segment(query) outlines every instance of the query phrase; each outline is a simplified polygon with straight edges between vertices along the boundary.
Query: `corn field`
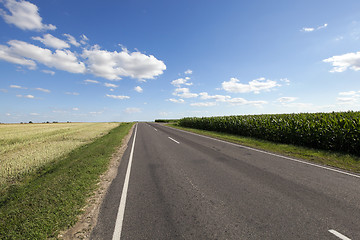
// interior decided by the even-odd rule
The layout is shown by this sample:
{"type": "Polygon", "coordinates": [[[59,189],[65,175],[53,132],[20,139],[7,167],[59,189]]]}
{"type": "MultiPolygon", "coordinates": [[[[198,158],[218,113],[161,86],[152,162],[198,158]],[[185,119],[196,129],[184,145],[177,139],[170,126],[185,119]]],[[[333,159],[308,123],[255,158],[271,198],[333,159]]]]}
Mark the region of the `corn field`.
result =
{"type": "Polygon", "coordinates": [[[68,153],[79,146],[86,144],[94,140],[94,139],[107,133],[113,128],[119,125],[119,123],[57,123],[55,124],[0,124],[0,186],[7,182],[11,182],[16,179],[24,175],[34,171],[45,164],[54,160],[68,153]]]}
{"type": "Polygon", "coordinates": [[[177,123],[181,126],[199,129],[221,132],[267,140],[282,143],[291,144],[321,149],[337,151],[360,155],[360,112],[350,112],[315,113],[260,115],[229,116],[217,117],[204,117],[200,118],[194,117],[183,118],[177,123]]]}

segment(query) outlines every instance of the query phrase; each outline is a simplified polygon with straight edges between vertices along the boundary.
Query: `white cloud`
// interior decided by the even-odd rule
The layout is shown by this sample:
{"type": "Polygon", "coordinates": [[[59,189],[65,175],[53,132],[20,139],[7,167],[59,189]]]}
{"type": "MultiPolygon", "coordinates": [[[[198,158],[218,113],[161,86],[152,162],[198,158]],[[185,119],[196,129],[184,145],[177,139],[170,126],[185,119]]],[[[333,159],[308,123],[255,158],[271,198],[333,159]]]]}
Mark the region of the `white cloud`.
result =
{"type": "Polygon", "coordinates": [[[70,47],[70,45],[64,41],[58,38],[57,38],[50,34],[47,34],[43,35],[43,38],[39,37],[32,37],[33,40],[36,40],[42,42],[45,46],[50,47],[57,49],[71,48],[70,47]]]}
{"type": "Polygon", "coordinates": [[[339,102],[349,104],[354,103],[358,100],[357,99],[356,97],[341,97],[337,98],[337,102],[338,100],[339,102]]]}
{"type": "Polygon", "coordinates": [[[8,87],[12,88],[21,89],[26,89],[28,88],[17,85],[11,85],[8,87]]]}
{"type": "Polygon", "coordinates": [[[198,96],[199,95],[195,93],[191,93],[189,89],[190,88],[177,88],[173,93],[173,95],[178,96],[184,98],[194,98],[198,96]]]}
{"type": "Polygon", "coordinates": [[[182,99],[176,99],[172,98],[167,100],[175,103],[184,103],[186,102],[182,99]]]}
{"type": "Polygon", "coordinates": [[[264,105],[268,103],[267,101],[257,100],[259,101],[250,101],[243,98],[233,98],[228,100],[227,101],[227,102],[233,105],[249,105],[260,106],[264,105]]]}
{"type": "Polygon", "coordinates": [[[348,96],[357,95],[359,92],[360,94],[360,92],[356,91],[350,91],[346,92],[340,92],[339,95],[344,96],[348,96]]]}
{"type": "MultiPolygon", "coordinates": [[[[189,89],[187,88],[178,88],[174,91],[173,95],[178,96],[184,98],[191,98],[198,97],[203,100],[215,100],[215,102],[201,102],[191,103],[190,106],[194,106],[203,107],[213,106],[217,105],[217,102],[223,102],[228,103],[232,105],[246,105],[261,106],[268,103],[269,102],[258,100],[260,101],[251,101],[241,98],[232,98],[231,96],[225,95],[210,95],[206,92],[202,92],[198,94],[194,93],[191,93],[189,89]]],[[[172,98],[167,100],[173,102],[178,103],[182,103],[186,102],[182,99],[176,100],[178,99],[176,99],[172,98]]]]}
{"type": "Polygon", "coordinates": [[[89,40],[86,35],[82,34],[81,37],[81,42],[80,40],[81,44],[85,45],[86,43],[87,45],[87,43],[89,40]]]}
{"type": "Polygon", "coordinates": [[[87,59],[88,68],[91,73],[97,76],[105,78],[111,80],[119,80],[123,77],[128,77],[140,79],[152,79],[157,76],[163,73],[166,68],[165,64],[151,55],[148,56],[139,52],[134,52],[130,53],[127,51],[116,52],[118,51],[110,52],[105,50],[101,50],[97,45],[88,50],[84,49],[82,56],[83,58],[87,59]]]}
{"type": "Polygon", "coordinates": [[[340,41],[344,39],[344,36],[339,36],[334,39],[336,41],[340,41]]]}
{"type": "Polygon", "coordinates": [[[171,114],[173,113],[171,112],[159,112],[159,115],[163,117],[166,117],[170,115],[171,114]]]}
{"type": "Polygon", "coordinates": [[[295,97],[280,97],[282,98],[278,98],[277,101],[278,102],[283,103],[287,103],[292,102],[298,99],[295,97]]]}
{"type": "Polygon", "coordinates": [[[334,106],[315,106],[314,104],[310,103],[296,103],[293,102],[289,103],[284,103],[280,106],[290,109],[291,113],[298,112],[314,112],[325,111],[329,111],[329,109],[334,109],[334,106]]]}
{"type": "MultiPolygon", "coordinates": [[[[30,69],[36,69],[38,63],[43,64],[48,67],[66,71],[72,73],[90,73],[111,80],[119,80],[122,76],[136,78],[143,81],[146,79],[152,79],[161,74],[166,68],[165,64],[151,55],[146,55],[139,52],[131,52],[126,51],[118,52],[110,52],[105,50],[101,50],[96,46],[89,49],[84,49],[81,56],[87,61],[88,66],[78,59],[77,54],[67,49],[57,49],[53,51],[19,40],[10,40],[7,45],[0,45],[0,59],[13,63],[26,66],[30,69]]],[[[33,38],[42,41],[45,45],[59,48],[70,47],[67,43],[47,33],[43,38],[33,38]]],[[[44,70],[42,71],[53,75],[54,71],[44,70]]]]}
{"type": "Polygon", "coordinates": [[[226,101],[234,105],[245,105],[249,102],[245,99],[243,98],[231,98],[233,99],[228,99],[230,100],[226,101]]]}
{"type": "Polygon", "coordinates": [[[48,49],[45,49],[22,41],[16,40],[12,40],[7,43],[11,46],[9,47],[0,44],[0,59],[4,59],[4,60],[22,65],[27,65],[31,67],[35,67],[36,65],[34,61],[41,63],[49,67],[53,67],[55,68],[73,73],[84,73],[86,69],[84,63],[79,62],[75,54],[68,50],[56,50],[54,53],[48,49]],[[15,57],[19,62],[13,61],[8,57],[15,57]],[[27,58],[32,60],[25,59],[27,58]]]}
{"type": "Polygon", "coordinates": [[[143,90],[140,86],[136,86],[134,89],[136,92],[141,93],[143,92],[143,90]]]}
{"type": "Polygon", "coordinates": [[[90,114],[97,115],[104,113],[100,111],[101,112],[89,112],[90,114]]]}
{"type": "Polygon", "coordinates": [[[81,37],[82,40],[87,41],[89,40],[86,35],[82,34],[81,37]]]}
{"type": "Polygon", "coordinates": [[[98,84],[101,82],[94,80],[88,79],[83,81],[85,82],[83,83],[87,84],[91,83],[94,84],[98,84]]]}
{"type": "Polygon", "coordinates": [[[32,60],[27,59],[12,52],[11,48],[8,48],[10,47],[4,45],[0,45],[0,59],[7,61],[12,63],[21,65],[26,66],[30,69],[35,69],[36,67],[36,63],[32,60]]]}
{"type": "Polygon", "coordinates": [[[216,104],[216,102],[200,102],[196,103],[191,103],[190,106],[203,107],[208,107],[215,106],[216,104]]]}
{"type": "Polygon", "coordinates": [[[290,85],[290,80],[286,78],[282,78],[282,79],[279,80],[287,85],[290,85]]]}
{"type": "Polygon", "coordinates": [[[314,28],[303,27],[302,30],[302,31],[307,32],[311,32],[315,30],[314,28]]]}
{"type": "Polygon", "coordinates": [[[49,74],[53,76],[54,74],[55,76],[55,72],[50,70],[42,70],[43,73],[49,74]]]}
{"type": "Polygon", "coordinates": [[[317,26],[317,30],[322,29],[327,27],[329,25],[326,23],[322,25],[318,27],[317,26]]]}
{"type": "Polygon", "coordinates": [[[311,32],[326,28],[328,25],[327,23],[324,24],[315,28],[313,27],[303,27],[301,30],[301,31],[306,32],[311,32]]]}
{"type": "Polygon", "coordinates": [[[120,43],[117,45],[122,48],[120,49],[124,50],[122,51],[128,52],[127,47],[124,45],[120,43]]]}
{"type": "Polygon", "coordinates": [[[47,89],[41,88],[35,88],[35,90],[41,91],[46,93],[50,93],[51,91],[47,89]]]}
{"type": "Polygon", "coordinates": [[[141,111],[141,109],[137,108],[126,108],[124,111],[124,112],[129,114],[136,113],[140,113],[141,111]]]}
{"type": "Polygon", "coordinates": [[[41,114],[37,113],[30,113],[31,116],[39,116],[41,114]]]}
{"type": "Polygon", "coordinates": [[[54,110],[51,112],[56,113],[60,113],[65,114],[63,113],[68,113],[68,111],[62,110],[54,110]]]}
{"type": "Polygon", "coordinates": [[[123,100],[124,99],[129,99],[130,97],[129,96],[119,95],[113,95],[105,94],[107,95],[105,96],[110,98],[123,100]]]}
{"type": "Polygon", "coordinates": [[[62,34],[66,37],[67,37],[69,43],[77,47],[81,46],[79,45],[81,44],[77,42],[75,38],[76,37],[71,36],[73,35],[67,34],[62,34]]]}
{"type": "Polygon", "coordinates": [[[341,105],[348,104],[354,104],[359,102],[360,100],[360,91],[350,91],[346,92],[341,92],[340,91],[339,96],[343,96],[342,97],[338,97],[337,100],[341,105]]]}
{"type": "Polygon", "coordinates": [[[104,86],[107,87],[112,88],[116,88],[120,86],[114,84],[108,83],[104,83],[104,86]]]}
{"type": "Polygon", "coordinates": [[[194,84],[192,83],[190,83],[187,81],[191,79],[188,77],[184,78],[180,78],[172,81],[171,84],[177,87],[181,87],[179,86],[184,85],[190,86],[194,84]]]}
{"type": "Polygon", "coordinates": [[[333,69],[329,71],[332,72],[343,72],[347,70],[349,68],[355,71],[359,71],[360,69],[360,52],[357,52],[353,53],[349,53],[337,56],[334,56],[327,59],[323,60],[323,62],[331,63],[333,67],[333,69]]]}
{"type": "Polygon", "coordinates": [[[201,99],[202,99],[206,100],[211,99],[221,102],[225,102],[230,99],[231,99],[231,97],[226,95],[227,96],[221,95],[210,95],[206,92],[203,92],[199,94],[201,99]]]}
{"type": "Polygon", "coordinates": [[[22,98],[34,99],[36,97],[32,95],[16,95],[17,97],[22,98]]]}
{"type": "Polygon", "coordinates": [[[262,91],[269,91],[274,88],[282,85],[279,85],[276,81],[270,80],[263,78],[256,79],[251,81],[247,84],[240,83],[240,80],[239,80],[235,78],[231,78],[227,83],[225,80],[222,84],[222,87],[225,91],[235,93],[246,93],[253,92],[257,94],[261,92],[262,91]]]}
{"type": "Polygon", "coordinates": [[[72,95],[76,96],[81,95],[79,93],[75,92],[65,92],[66,95],[72,95]]]}
{"type": "Polygon", "coordinates": [[[11,13],[9,14],[4,10],[0,8],[0,14],[8,24],[13,24],[19,28],[23,30],[34,30],[38,31],[47,30],[55,30],[56,26],[49,24],[43,24],[42,19],[39,14],[37,6],[27,1],[3,0],[4,5],[6,9],[11,13]]]}
{"type": "Polygon", "coordinates": [[[78,111],[80,109],[76,107],[75,107],[71,109],[74,111],[78,111]]]}
{"type": "Polygon", "coordinates": [[[193,71],[189,69],[184,72],[186,74],[192,74],[193,72],[193,71]]]}
{"type": "Polygon", "coordinates": [[[206,92],[200,92],[199,95],[200,99],[205,100],[215,100],[215,102],[200,102],[189,104],[192,106],[212,106],[217,105],[217,102],[222,102],[227,103],[231,105],[246,105],[261,106],[268,103],[268,102],[260,100],[256,101],[250,101],[243,98],[232,98],[231,96],[225,95],[210,95],[206,92]]]}

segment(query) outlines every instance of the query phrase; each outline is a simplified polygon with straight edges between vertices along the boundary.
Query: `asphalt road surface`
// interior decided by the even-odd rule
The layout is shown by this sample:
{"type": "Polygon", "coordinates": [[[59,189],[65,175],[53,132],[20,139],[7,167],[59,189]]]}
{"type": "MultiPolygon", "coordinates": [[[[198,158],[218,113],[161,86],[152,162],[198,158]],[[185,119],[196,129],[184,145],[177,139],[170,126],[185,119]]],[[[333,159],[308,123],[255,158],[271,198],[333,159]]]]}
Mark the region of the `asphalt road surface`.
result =
{"type": "Polygon", "coordinates": [[[360,239],[360,177],[356,175],[271,154],[174,129],[156,123],[138,123],[120,165],[118,175],[111,185],[108,193],[101,207],[98,222],[91,235],[91,239],[121,239],[162,239],[335,239],[360,239]]]}

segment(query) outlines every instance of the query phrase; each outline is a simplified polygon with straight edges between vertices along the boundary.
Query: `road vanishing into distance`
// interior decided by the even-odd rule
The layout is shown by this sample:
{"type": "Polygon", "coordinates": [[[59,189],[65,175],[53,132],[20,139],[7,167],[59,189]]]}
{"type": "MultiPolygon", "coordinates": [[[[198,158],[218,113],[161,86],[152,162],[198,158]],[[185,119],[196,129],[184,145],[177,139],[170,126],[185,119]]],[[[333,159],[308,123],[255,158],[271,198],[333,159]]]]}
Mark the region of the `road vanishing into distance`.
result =
{"type": "Polygon", "coordinates": [[[102,204],[98,220],[90,239],[258,239],[360,239],[360,177],[357,175],[301,161],[182,131],[154,123],[138,123],[122,159],[117,176],[112,183],[102,204]]]}

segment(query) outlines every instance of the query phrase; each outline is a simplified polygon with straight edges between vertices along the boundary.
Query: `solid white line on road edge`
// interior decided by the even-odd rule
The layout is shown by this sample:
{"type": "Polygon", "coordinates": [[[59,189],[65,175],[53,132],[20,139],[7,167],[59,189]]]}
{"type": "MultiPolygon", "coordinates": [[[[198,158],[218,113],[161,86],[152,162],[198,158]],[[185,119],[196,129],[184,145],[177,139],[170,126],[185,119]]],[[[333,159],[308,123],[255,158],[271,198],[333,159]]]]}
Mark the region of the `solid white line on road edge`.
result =
{"type": "Polygon", "coordinates": [[[351,240],[351,239],[340,233],[335,230],[332,229],[328,230],[328,231],[339,238],[343,240],[351,240]]]}
{"type": "Polygon", "coordinates": [[[128,187],[131,168],[133,157],[135,142],[137,130],[137,123],[136,125],[135,132],[130,155],[127,169],[124,183],[122,192],[121,199],[117,215],[114,232],[113,235],[113,240],[120,240],[123,222],[124,215],[126,202],[127,194],[128,187]]]}
{"type": "Polygon", "coordinates": [[[186,131],[166,126],[165,127],[194,135],[210,139],[220,142],[225,143],[236,146],[251,150],[270,155],[278,157],[289,160],[308,165],[324,169],[339,173],[358,178],[360,178],[360,175],[358,175],[346,172],[332,168],[319,165],[304,161],[288,157],[276,154],[261,150],[249,147],[239,144],[229,142],[222,140],[221,140],[207,136],[202,135],[186,131]]]}
{"type": "Polygon", "coordinates": [[[179,142],[174,139],[170,137],[168,137],[168,138],[178,144],[180,144],[180,142],[179,142]]]}

